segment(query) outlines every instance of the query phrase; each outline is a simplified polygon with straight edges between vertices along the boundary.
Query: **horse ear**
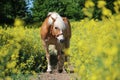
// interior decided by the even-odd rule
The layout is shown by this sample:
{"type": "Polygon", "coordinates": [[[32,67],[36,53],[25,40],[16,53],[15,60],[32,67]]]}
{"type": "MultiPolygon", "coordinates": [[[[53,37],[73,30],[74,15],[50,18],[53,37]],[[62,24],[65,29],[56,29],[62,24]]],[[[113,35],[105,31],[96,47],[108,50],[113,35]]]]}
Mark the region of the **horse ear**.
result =
{"type": "Polygon", "coordinates": [[[57,19],[55,19],[52,17],[51,17],[54,23],[56,20],[57,19]]]}
{"type": "Polygon", "coordinates": [[[52,12],[49,12],[47,16],[47,17],[51,16],[52,12]]]}
{"type": "Polygon", "coordinates": [[[56,20],[56,19],[52,17],[51,15],[55,12],[49,12],[47,16],[48,17],[50,17],[51,16],[51,18],[53,21],[54,23],[56,20]]]}

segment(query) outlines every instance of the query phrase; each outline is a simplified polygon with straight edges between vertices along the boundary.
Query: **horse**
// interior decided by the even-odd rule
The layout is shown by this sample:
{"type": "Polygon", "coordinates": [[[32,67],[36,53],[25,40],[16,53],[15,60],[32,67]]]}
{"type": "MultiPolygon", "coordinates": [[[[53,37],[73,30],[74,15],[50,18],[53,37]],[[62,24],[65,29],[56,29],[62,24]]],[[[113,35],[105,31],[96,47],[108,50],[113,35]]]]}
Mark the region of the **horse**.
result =
{"type": "Polygon", "coordinates": [[[71,26],[69,20],[68,21],[67,17],[62,17],[56,12],[49,12],[46,18],[42,24],[40,33],[43,46],[46,54],[47,64],[47,72],[52,72],[50,61],[50,56],[49,51],[48,47],[49,49],[49,45],[55,45],[55,49],[57,50],[57,58],[58,60],[57,65],[57,69],[59,73],[60,71],[60,74],[63,70],[65,58],[66,57],[68,56],[62,56],[64,53],[64,49],[68,49],[70,45],[71,31],[71,26]]]}

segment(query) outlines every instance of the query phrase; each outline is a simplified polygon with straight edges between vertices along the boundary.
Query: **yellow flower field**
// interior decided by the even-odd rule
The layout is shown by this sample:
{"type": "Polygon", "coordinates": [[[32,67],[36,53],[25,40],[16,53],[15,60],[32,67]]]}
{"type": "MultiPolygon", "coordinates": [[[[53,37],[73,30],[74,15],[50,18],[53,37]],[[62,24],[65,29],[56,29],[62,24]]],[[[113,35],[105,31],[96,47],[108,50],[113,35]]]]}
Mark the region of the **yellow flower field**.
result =
{"type": "Polygon", "coordinates": [[[109,19],[105,19],[101,21],[97,21],[92,19],[92,20],[85,19],[79,22],[73,22],[72,25],[72,36],[70,50],[71,62],[74,66],[75,67],[75,71],[78,75],[79,76],[78,79],[85,80],[119,80],[120,78],[120,58],[120,19],[117,18],[120,16],[120,14],[109,19]]]}
{"type": "MultiPolygon", "coordinates": [[[[72,28],[72,34],[71,43],[69,51],[67,51],[71,57],[70,58],[70,63],[74,65],[74,69],[78,76],[77,78],[83,80],[119,80],[120,78],[120,53],[120,19],[118,18],[120,15],[115,15],[117,16],[113,16],[109,19],[103,19],[102,21],[85,19],[79,22],[71,22],[72,28]]],[[[38,27],[37,29],[31,28],[32,29],[20,27],[12,27],[14,28],[10,28],[4,29],[0,28],[0,68],[1,74],[0,72],[0,77],[3,78],[6,76],[10,76],[14,74],[24,73],[28,74],[29,73],[34,73],[38,71],[42,71],[43,70],[39,68],[44,68],[47,66],[42,64],[46,64],[44,60],[44,55],[45,57],[44,51],[42,47],[39,32],[40,34],[38,27]]]]}
{"type": "MultiPolygon", "coordinates": [[[[91,0],[85,3],[85,7],[83,10],[85,14],[85,15],[89,17],[82,20],[81,21],[71,22],[72,32],[72,36],[71,40],[70,49],[66,51],[70,53],[66,54],[70,56],[70,64],[73,65],[76,76],[77,74],[76,80],[120,80],[120,14],[119,9],[120,1],[116,0],[116,2],[114,2],[115,7],[114,7],[116,14],[112,15],[111,11],[105,7],[106,3],[103,1],[99,1],[98,3],[98,7],[101,8],[102,12],[102,20],[92,19],[92,15],[94,4],[91,0]]],[[[46,68],[45,54],[41,43],[40,34],[40,29],[38,28],[29,28],[23,27],[24,22],[19,22],[19,19],[15,19],[17,20],[13,27],[4,29],[0,25],[0,80],[12,80],[13,76],[23,74],[35,74],[38,72],[44,71],[46,68]]],[[[74,80],[76,79],[71,79],[74,80]]]]}

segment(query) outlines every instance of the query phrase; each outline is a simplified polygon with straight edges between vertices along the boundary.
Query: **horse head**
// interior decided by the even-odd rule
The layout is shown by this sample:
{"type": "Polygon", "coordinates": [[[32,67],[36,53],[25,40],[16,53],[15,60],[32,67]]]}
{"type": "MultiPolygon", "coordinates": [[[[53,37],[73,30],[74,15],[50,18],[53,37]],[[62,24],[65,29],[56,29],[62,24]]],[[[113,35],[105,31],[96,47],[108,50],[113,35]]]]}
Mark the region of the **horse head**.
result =
{"type": "Polygon", "coordinates": [[[66,27],[62,18],[59,14],[54,12],[51,12],[47,15],[49,16],[49,20],[48,21],[51,26],[51,31],[52,35],[56,36],[54,37],[59,41],[57,42],[63,43],[65,38],[64,37],[64,31],[66,28],[66,27]]]}

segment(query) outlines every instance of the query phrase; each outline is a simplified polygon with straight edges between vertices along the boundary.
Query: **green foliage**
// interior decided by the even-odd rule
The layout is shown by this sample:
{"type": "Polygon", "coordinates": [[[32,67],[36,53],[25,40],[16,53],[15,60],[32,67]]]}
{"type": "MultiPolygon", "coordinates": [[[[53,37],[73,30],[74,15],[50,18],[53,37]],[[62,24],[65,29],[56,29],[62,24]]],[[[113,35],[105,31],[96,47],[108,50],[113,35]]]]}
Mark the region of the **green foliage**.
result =
{"type": "MultiPolygon", "coordinates": [[[[97,0],[66,0],[68,1],[64,0],[19,0],[21,1],[15,0],[7,0],[9,1],[2,0],[0,3],[0,16],[1,14],[0,18],[0,22],[1,24],[6,23],[13,23],[15,18],[18,17],[22,18],[27,24],[36,23],[36,22],[40,24],[37,25],[40,25],[43,20],[44,20],[48,13],[49,12],[55,11],[59,13],[61,16],[65,16],[69,18],[69,19],[76,20],[80,20],[84,18],[89,16],[90,20],[91,18],[98,19],[102,19],[102,12],[103,8],[98,6],[99,3],[101,2],[105,2],[104,8],[105,7],[111,11],[108,11],[112,14],[116,13],[116,10],[114,9],[117,4],[119,6],[119,0],[109,0],[111,1],[107,0],[103,1],[97,0]],[[33,8],[32,6],[30,10],[30,4],[28,3],[33,3],[33,8]]],[[[119,7],[118,7],[115,8],[119,10],[119,7]]]]}
{"type": "Polygon", "coordinates": [[[33,8],[31,9],[33,13],[33,17],[34,21],[40,21],[38,22],[45,20],[43,19],[47,16],[48,12],[52,11],[56,11],[56,12],[60,13],[61,16],[65,16],[69,18],[70,19],[76,20],[80,20],[86,17],[97,19],[102,19],[102,12],[103,8],[98,6],[98,5],[100,2],[104,2],[106,4],[103,6],[107,8],[105,9],[109,9],[111,14],[114,14],[115,13],[114,6],[115,8],[114,2],[115,2],[114,0],[108,1],[109,0],[104,1],[94,0],[71,0],[67,1],[63,0],[43,0],[45,1],[41,0],[34,0],[33,4],[33,8]]]}
{"type": "Polygon", "coordinates": [[[32,16],[33,14],[33,20],[36,21],[41,21],[42,20],[43,21],[46,16],[48,13],[48,12],[55,11],[59,13],[61,14],[59,15],[65,16],[71,19],[76,19],[77,20],[83,18],[83,14],[82,11],[81,11],[84,5],[82,4],[84,4],[84,0],[74,0],[76,1],[71,0],[67,1],[63,0],[43,0],[45,1],[41,0],[34,0],[33,5],[34,5],[32,9],[31,9],[33,13],[32,16]]]}
{"type": "Polygon", "coordinates": [[[33,15],[32,13],[33,17],[33,20],[36,21],[41,21],[42,20],[43,21],[46,16],[48,13],[48,12],[53,11],[62,12],[63,11],[63,7],[62,9],[63,5],[62,2],[59,0],[35,0],[33,3],[34,5],[32,9],[31,8],[33,15]]]}
{"type": "Polygon", "coordinates": [[[6,24],[4,23],[9,24],[13,24],[15,18],[17,17],[26,18],[28,16],[27,7],[25,0],[6,0],[8,1],[4,0],[1,0],[0,3],[0,16],[1,14],[0,19],[0,24],[6,24]]]}

